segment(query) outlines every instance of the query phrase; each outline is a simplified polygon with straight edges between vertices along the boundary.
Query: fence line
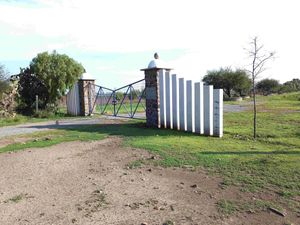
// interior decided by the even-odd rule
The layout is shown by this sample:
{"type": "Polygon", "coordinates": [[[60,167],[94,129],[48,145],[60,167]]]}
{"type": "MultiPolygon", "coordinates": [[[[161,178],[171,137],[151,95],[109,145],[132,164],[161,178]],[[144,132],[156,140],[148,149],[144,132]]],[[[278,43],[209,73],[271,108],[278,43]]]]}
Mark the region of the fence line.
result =
{"type": "Polygon", "coordinates": [[[160,120],[160,127],[164,128],[180,130],[200,134],[204,134],[210,136],[214,136],[223,137],[223,89],[213,89],[213,85],[204,85],[203,82],[194,82],[190,80],[185,81],[183,77],[178,79],[176,74],[173,74],[170,80],[170,75],[168,71],[160,70],[159,75],[159,82],[160,120]]]}

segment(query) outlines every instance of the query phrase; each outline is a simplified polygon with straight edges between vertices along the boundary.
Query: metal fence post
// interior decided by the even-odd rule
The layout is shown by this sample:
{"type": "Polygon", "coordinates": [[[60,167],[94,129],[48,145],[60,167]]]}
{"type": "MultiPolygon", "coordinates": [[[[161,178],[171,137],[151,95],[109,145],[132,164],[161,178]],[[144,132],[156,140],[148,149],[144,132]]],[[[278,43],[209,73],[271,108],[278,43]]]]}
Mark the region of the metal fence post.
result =
{"type": "Polygon", "coordinates": [[[35,100],[36,106],[36,114],[38,111],[38,95],[36,95],[36,102],[35,100]]]}
{"type": "Polygon", "coordinates": [[[116,115],[116,93],[117,92],[113,91],[113,107],[114,113],[113,113],[115,117],[116,115]]]}
{"type": "Polygon", "coordinates": [[[132,103],[132,87],[130,84],[130,111],[131,117],[130,115],[131,119],[133,116],[132,103]]]}

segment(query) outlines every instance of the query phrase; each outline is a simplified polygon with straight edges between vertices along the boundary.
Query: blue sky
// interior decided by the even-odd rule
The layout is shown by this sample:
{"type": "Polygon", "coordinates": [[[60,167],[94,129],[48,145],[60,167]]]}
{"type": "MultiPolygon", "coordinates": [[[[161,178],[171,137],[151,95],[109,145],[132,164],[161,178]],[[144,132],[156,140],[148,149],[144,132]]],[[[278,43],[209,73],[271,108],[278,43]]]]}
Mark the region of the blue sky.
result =
{"type": "Polygon", "coordinates": [[[300,70],[298,66],[300,47],[300,32],[298,28],[300,19],[299,4],[296,0],[283,1],[279,0],[246,0],[242,1],[236,0],[188,0],[184,1],[174,0],[153,0],[149,1],[135,0],[112,0],[108,1],[96,0],[32,0],[28,1],[6,0],[0,0],[0,63],[5,65],[12,74],[19,72],[19,68],[28,66],[31,59],[40,52],[57,50],[57,52],[66,54],[83,64],[87,71],[97,79],[96,83],[113,88],[143,78],[143,73],[138,70],[146,67],[152,58],[154,52],[158,52],[161,59],[167,63],[180,76],[188,79],[199,80],[205,75],[206,71],[226,66],[245,68],[249,63],[244,48],[248,48],[251,37],[258,36],[266,50],[276,51],[276,59],[268,64],[269,69],[260,78],[275,78],[282,82],[300,77],[300,70]]]}

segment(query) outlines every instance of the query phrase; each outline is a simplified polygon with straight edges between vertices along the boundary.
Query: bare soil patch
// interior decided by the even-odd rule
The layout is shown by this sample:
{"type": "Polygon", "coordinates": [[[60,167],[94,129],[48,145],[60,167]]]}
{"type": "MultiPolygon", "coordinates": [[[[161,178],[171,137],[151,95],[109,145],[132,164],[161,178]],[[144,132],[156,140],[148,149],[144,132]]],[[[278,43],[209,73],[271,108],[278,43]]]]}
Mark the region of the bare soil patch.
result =
{"type": "Polygon", "coordinates": [[[17,152],[0,154],[0,225],[47,224],[103,224],[107,225],[154,224],[162,224],[170,220],[176,224],[283,224],[289,219],[300,221],[296,218],[281,217],[271,212],[249,213],[242,213],[234,216],[224,217],[218,211],[216,205],[219,199],[234,198],[239,199],[245,197],[235,187],[223,189],[221,178],[208,175],[205,170],[198,169],[193,171],[188,168],[165,168],[146,165],[133,169],[129,169],[128,165],[135,160],[154,160],[152,155],[146,151],[121,146],[122,139],[117,137],[111,137],[101,141],[91,142],[74,142],[64,143],[47,148],[26,150],[17,152]]]}
{"type": "Polygon", "coordinates": [[[27,141],[32,139],[33,138],[21,137],[8,137],[10,138],[6,138],[0,139],[0,148],[4,147],[11,144],[21,143],[25,143],[27,141]]]}

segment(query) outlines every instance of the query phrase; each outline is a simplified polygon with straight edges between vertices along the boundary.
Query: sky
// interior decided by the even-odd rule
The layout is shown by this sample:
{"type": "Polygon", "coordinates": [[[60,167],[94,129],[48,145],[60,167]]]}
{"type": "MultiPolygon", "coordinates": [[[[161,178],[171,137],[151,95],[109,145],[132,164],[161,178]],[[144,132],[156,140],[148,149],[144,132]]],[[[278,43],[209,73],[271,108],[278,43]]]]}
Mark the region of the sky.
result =
{"type": "Polygon", "coordinates": [[[259,78],[273,78],[283,82],[300,77],[299,57],[300,47],[299,11],[300,1],[294,0],[174,0],[70,0],[0,0],[0,63],[4,65],[12,75],[19,72],[19,68],[28,66],[30,62],[38,53],[55,50],[61,54],[66,54],[82,64],[88,73],[96,79],[97,84],[111,88],[115,88],[144,78],[144,74],[139,70],[145,68],[153,58],[153,54],[157,52],[162,60],[180,77],[199,81],[208,71],[230,66],[232,68],[248,68],[252,60],[248,57],[245,49],[249,49],[252,37],[257,36],[266,51],[275,51],[275,59],[266,64],[268,68],[259,78]]]}

